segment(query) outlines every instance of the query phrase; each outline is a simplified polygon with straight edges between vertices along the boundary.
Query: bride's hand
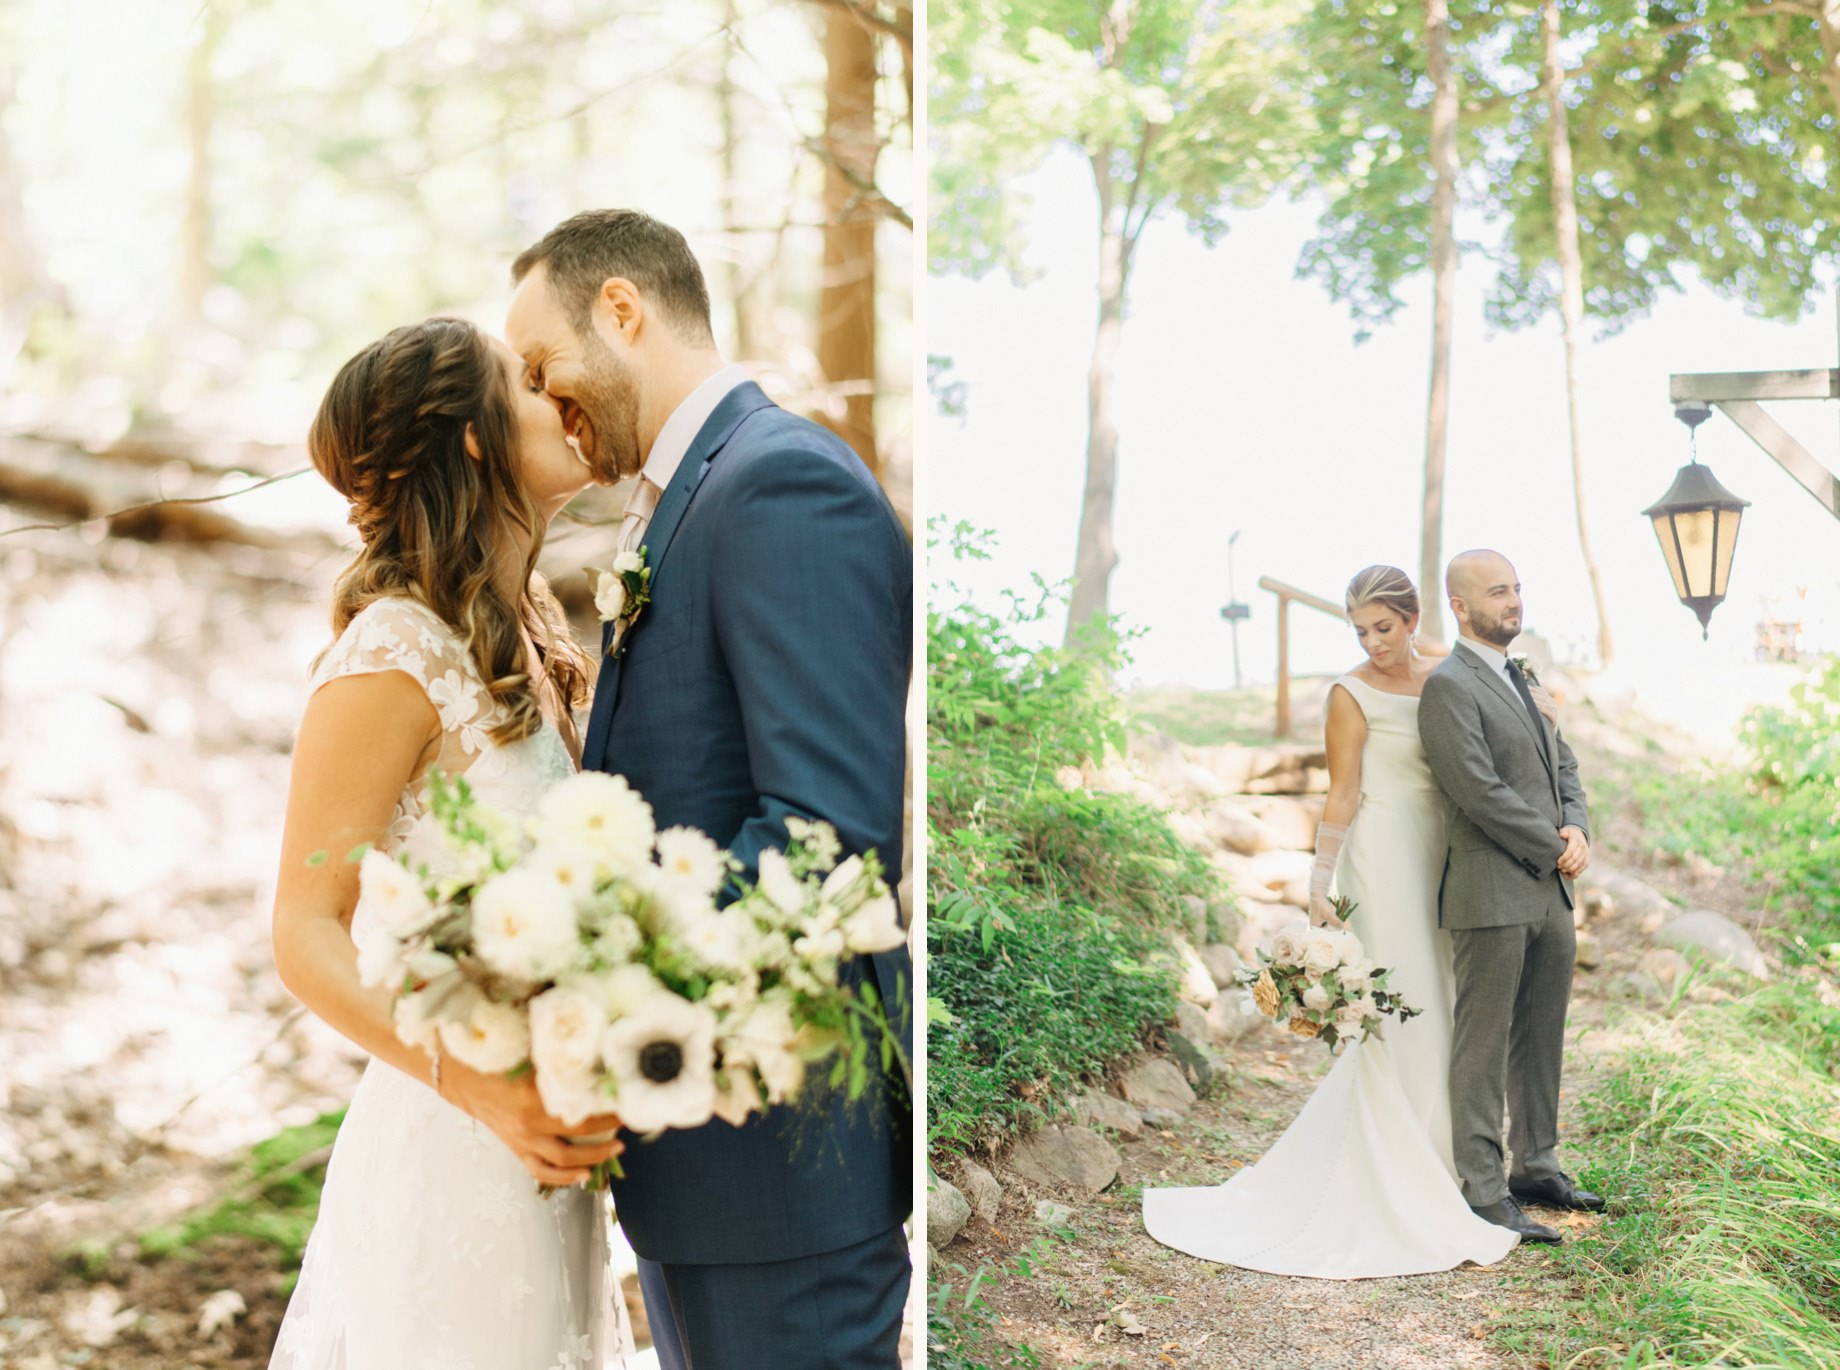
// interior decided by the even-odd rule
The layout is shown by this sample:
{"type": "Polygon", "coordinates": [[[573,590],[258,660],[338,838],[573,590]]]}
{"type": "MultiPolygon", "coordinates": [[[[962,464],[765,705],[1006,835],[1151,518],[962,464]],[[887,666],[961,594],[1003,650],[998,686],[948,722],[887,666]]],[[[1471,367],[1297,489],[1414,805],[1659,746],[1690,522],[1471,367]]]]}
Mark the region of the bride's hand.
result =
{"type": "Polygon", "coordinates": [[[441,1096],[492,1130],[540,1185],[566,1188],[588,1181],[593,1167],[625,1151],[624,1143],[617,1139],[595,1143],[575,1142],[569,1138],[611,1132],[621,1125],[617,1114],[593,1116],[571,1126],[547,1115],[530,1072],[513,1081],[500,1074],[482,1073],[463,1066],[449,1057],[442,1062],[441,1096]]]}
{"type": "Polygon", "coordinates": [[[1338,931],[1345,928],[1345,922],[1336,916],[1331,902],[1326,895],[1313,893],[1309,911],[1310,922],[1313,926],[1330,928],[1338,931]]]}
{"type": "Polygon", "coordinates": [[[1559,720],[1559,706],[1557,700],[1542,686],[1529,684],[1528,688],[1530,696],[1539,712],[1557,728],[1559,720]]]}

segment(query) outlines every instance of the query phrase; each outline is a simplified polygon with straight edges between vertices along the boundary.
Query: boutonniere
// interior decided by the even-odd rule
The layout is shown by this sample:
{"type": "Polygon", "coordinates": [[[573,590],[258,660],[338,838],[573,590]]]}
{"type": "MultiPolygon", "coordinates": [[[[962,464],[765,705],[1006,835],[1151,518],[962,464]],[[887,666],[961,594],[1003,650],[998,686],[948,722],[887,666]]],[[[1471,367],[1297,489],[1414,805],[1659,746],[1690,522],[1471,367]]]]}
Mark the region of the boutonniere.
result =
{"type": "Polygon", "coordinates": [[[646,562],[646,547],[618,554],[611,569],[585,567],[600,621],[614,626],[605,654],[610,658],[617,657],[623,649],[624,637],[650,602],[649,586],[652,573],[646,562]]]}
{"type": "Polygon", "coordinates": [[[1511,659],[1529,686],[1539,686],[1540,682],[1536,672],[1529,658],[1525,656],[1518,656],[1511,659]]]}

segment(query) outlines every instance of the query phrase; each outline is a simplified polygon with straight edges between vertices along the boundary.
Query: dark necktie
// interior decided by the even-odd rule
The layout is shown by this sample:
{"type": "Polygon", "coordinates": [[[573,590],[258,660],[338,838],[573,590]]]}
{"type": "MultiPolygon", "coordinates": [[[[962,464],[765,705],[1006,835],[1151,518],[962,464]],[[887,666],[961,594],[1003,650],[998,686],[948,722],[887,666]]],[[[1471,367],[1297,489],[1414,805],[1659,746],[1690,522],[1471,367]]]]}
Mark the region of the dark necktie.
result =
{"type": "Polygon", "coordinates": [[[1506,665],[1507,674],[1520,697],[1526,709],[1543,748],[1546,744],[1543,718],[1534,703],[1522,672],[1514,661],[1509,660],[1506,665]]]}

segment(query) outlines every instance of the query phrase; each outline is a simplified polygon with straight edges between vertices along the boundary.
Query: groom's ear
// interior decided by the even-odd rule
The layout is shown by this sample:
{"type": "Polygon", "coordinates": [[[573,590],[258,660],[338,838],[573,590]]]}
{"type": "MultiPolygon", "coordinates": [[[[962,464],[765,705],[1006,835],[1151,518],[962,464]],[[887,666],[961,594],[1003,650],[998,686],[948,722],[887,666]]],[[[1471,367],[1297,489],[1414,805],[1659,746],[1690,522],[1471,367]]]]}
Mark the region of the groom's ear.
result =
{"type": "Polygon", "coordinates": [[[630,346],[636,341],[645,313],[643,297],[635,284],[627,278],[615,276],[605,279],[595,300],[591,314],[591,323],[610,340],[618,338],[630,346]]]}

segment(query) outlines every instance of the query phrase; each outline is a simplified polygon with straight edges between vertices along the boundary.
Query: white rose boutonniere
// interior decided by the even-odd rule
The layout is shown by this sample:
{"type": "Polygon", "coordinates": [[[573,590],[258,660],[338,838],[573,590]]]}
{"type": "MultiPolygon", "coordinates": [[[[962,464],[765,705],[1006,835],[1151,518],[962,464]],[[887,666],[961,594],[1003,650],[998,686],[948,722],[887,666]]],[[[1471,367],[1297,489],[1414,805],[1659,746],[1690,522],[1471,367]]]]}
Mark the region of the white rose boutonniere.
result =
{"type": "Polygon", "coordinates": [[[1536,672],[1529,658],[1525,656],[1518,656],[1511,659],[1529,686],[1538,687],[1540,683],[1536,672]]]}
{"type": "Polygon", "coordinates": [[[609,657],[617,657],[623,649],[626,635],[650,601],[651,568],[646,564],[646,548],[619,553],[610,569],[591,567],[585,568],[600,621],[614,625],[606,652],[609,657]]]}

